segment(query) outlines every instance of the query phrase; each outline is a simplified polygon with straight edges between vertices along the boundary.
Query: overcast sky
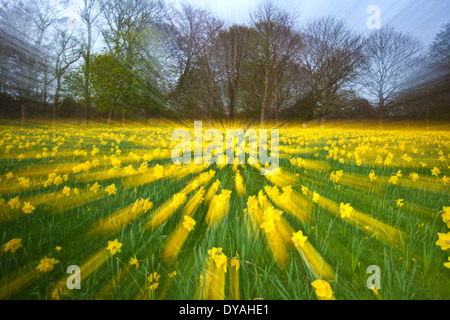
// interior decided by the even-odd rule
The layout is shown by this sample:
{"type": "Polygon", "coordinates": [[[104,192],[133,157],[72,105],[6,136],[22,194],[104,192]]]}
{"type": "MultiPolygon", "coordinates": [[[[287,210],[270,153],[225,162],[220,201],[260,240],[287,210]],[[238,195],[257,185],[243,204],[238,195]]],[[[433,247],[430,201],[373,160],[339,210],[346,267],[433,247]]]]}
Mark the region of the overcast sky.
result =
{"type": "MultiPolygon", "coordinates": [[[[367,8],[371,5],[378,5],[381,10],[381,25],[392,25],[396,30],[413,35],[427,45],[432,41],[434,37],[440,30],[442,25],[450,21],[450,0],[278,0],[273,2],[278,6],[286,10],[296,12],[300,19],[299,24],[306,20],[328,15],[332,15],[345,20],[350,27],[362,33],[371,32],[365,25],[370,16],[367,12],[367,8]]],[[[261,1],[257,0],[171,0],[178,5],[182,3],[189,3],[199,7],[210,9],[214,14],[230,23],[242,24],[249,22],[249,12],[253,11],[261,1]]]]}

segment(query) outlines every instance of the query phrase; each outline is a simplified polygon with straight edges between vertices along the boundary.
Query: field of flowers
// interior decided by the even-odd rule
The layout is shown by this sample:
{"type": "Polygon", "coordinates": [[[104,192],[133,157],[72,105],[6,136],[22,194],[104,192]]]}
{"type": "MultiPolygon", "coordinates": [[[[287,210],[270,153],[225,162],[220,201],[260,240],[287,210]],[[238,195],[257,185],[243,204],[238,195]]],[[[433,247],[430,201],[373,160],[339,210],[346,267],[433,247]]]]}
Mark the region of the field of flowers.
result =
{"type": "MultiPolygon", "coordinates": [[[[3,124],[0,128],[0,299],[282,299],[450,299],[450,132],[448,126],[426,127],[399,125],[382,129],[361,124],[303,128],[301,124],[288,123],[278,127],[280,139],[279,155],[280,169],[276,175],[261,175],[259,165],[174,164],[170,153],[176,143],[171,141],[172,132],[179,127],[193,131],[193,122],[178,123],[166,122],[109,126],[94,123],[86,127],[67,123],[37,123],[26,125],[3,124]],[[368,288],[369,266],[378,266],[380,271],[380,288],[368,288]]],[[[204,124],[205,128],[248,128],[248,123],[218,123],[204,124]]]]}

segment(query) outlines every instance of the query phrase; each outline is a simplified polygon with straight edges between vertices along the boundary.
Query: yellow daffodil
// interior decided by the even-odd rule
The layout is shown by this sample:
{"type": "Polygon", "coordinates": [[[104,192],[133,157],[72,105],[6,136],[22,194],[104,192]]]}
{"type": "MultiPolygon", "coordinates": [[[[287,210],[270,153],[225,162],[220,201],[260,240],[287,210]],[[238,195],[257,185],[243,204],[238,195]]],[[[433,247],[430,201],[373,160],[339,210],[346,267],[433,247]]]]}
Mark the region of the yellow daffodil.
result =
{"type": "Polygon", "coordinates": [[[6,252],[10,251],[12,253],[16,253],[14,252],[23,246],[21,242],[23,240],[19,238],[16,238],[9,241],[9,242],[4,245],[4,252],[6,252]]]}
{"type": "Polygon", "coordinates": [[[440,168],[434,167],[431,171],[432,175],[437,176],[442,172],[438,169],[440,168]]]}
{"type": "Polygon", "coordinates": [[[320,195],[314,191],[313,194],[312,198],[313,202],[317,203],[320,198],[320,195]]]}
{"type": "Polygon", "coordinates": [[[24,213],[28,214],[32,213],[35,209],[36,208],[29,203],[31,202],[25,202],[23,207],[22,210],[24,213]]]}
{"type": "Polygon", "coordinates": [[[150,291],[153,291],[157,289],[159,285],[159,281],[161,277],[157,272],[155,272],[151,274],[150,275],[147,279],[148,280],[150,285],[149,288],[150,291]]]}
{"type": "Polygon", "coordinates": [[[169,278],[172,278],[176,276],[177,274],[177,272],[175,271],[169,274],[168,275],[169,278]]]}
{"type": "Polygon", "coordinates": [[[20,208],[20,203],[19,198],[17,195],[16,197],[9,200],[8,205],[9,205],[11,209],[15,209],[20,208]]]}
{"type": "Polygon", "coordinates": [[[438,233],[438,235],[439,239],[436,241],[436,245],[440,246],[443,251],[444,251],[450,248],[450,232],[446,233],[448,234],[440,233],[438,233]]]}
{"type": "Polygon", "coordinates": [[[68,197],[70,196],[71,188],[67,186],[65,186],[62,191],[62,194],[68,197]]]}
{"type": "Polygon", "coordinates": [[[189,216],[185,215],[184,218],[183,225],[187,230],[191,231],[193,230],[196,223],[194,219],[189,216]]]}
{"type": "Polygon", "coordinates": [[[414,172],[410,174],[410,178],[415,182],[419,180],[419,175],[416,173],[414,172]]]}
{"type": "Polygon", "coordinates": [[[117,188],[116,190],[115,184],[111,184],[110,186],[106,187],[105,191],[109,194],[108,195],[116,194],[117,188]]]}
{"type": "MultiPolygon", "coordinates": [[[[444,265],[445,267],[450,269],[450,262],[446,262],[445,264],[444,262],[444,265]]],[[[450,261],[450,257],[447,259],[450,261]]]]}
{"type": "Polygon", "coordinates": [[[307,238],[308,237],[304,236],[302,231],[301,230],[296,233],[293,233],[293,235],[291,239],[296,247],[298,247],[303,248],[305,241],[306,243],[307,238]]]}
{"type": "Polygon", "coordinates": [[[351,217],[350,216],[354,209],[351,207],[350,203],[344,204],[345,203],[340,203],[340,209],[339,211],[341,215],[341,218],[351,217]]]}
{"type": "Polygon", "coordinates": [[[99,182],[95,182],[95,183],[91,188],[90,186],[90,191],[93,191],[95,193],[99,190],[101,186],[97,183],[99,182]]]}
{"type": "Polygon", "coordinates": [[[445,206],[443,207],[442,216],[443,222],[446,223],[448,228],[450,228],[450,207],[445,207],[445,206]]]}
{"type": "Polygon", "coordinates": [[[139,267],[139,262],[137,258],[136,259],[136,255],[134,258],[130,258],[129,264],[130,266],[134,265],[136,268],[137,270],[139,267]]]}
{"type": "Polygon", "coordinates": [[[121,252],[120,248],[121,248],[123,244],[119,242],[118,243],[118,239],[113,240],[115,241],[108,241],[108,246],[106,250],[109,250],[112,256],[113,255],[117,253],[117,252],[121,252]]]}
{"type": "Polygon", "coordinates": [[[48,258],[46,257],[40,260],[40,264],[36,267],[36,270],[38,270],[42,272],[48,272],[53,270],[55,264],[59,263],[59,261],[53,258],[48,258]]]}
{"type": "Polygon", "coordinates": [[[316,294],[320,300],[328,300],[332,298],[333,292],[330,285],[327,281],[321,280],[317,280],[311,283],[311,284],[316,290],[316,294]]]}
{"type": "Polygon", "coordinates": [[[372,170],[369,174],[370,181],[372,181],[376,180],[376,176],[374,171],[372,170]]]}

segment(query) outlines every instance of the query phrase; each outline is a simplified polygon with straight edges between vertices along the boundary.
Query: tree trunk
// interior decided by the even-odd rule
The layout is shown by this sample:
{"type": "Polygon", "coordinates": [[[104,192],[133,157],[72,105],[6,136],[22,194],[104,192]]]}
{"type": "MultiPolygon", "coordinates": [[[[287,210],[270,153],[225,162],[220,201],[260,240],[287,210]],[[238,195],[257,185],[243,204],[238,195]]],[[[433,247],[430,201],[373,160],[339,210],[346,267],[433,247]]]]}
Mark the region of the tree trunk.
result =
{"type": "Polygon", "coordinates": [[[26,108],[24,102],[22,102],[21,105],[21,124],[24,124],[26,116],[26,108]]]}
{"type": "Polygon", "coordinates": [[[112,108],[109,113],[107,124],[110,125],[113,117],[113,113],[114,111],[112,108]]]}
{"type": "Polygon", "coordinates": [[[262,104],[261,109],[261,114],[260,125],[263,125],[265,120],[265,111],[268,103],[269,89],[269,74],[267,68],[266,69],[264,84],[264,91],[262,104]]]}

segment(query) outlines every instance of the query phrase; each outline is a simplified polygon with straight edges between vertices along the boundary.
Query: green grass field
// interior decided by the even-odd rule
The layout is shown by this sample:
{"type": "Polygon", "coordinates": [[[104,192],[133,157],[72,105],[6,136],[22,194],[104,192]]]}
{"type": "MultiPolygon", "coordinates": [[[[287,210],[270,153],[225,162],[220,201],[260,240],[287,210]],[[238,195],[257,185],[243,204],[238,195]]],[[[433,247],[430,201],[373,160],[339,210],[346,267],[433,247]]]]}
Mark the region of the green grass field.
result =
{"type": "MultiPolygon", "coordinates": [[[[450,237],[446,222],[450,217],[450,132],[446,126],[428,130],[403,126],[382,130],[353,125],[304,129],[291,123],[280,127],[280,172],[273,176],[263,176],[256,165],[174,165],[171,159],[171,132],[182,124],[164,122],[145,125],[106,126],[98,124],[82,127],[65,123],[37,123],[21,126],[7,124],[0,127],[0,185],[1,205],[0,228],[0,299],[244,299],[289,300],[326,299],[450,299],[450,271],[448,264],[450,237]],[[80,289],[67,289],[67,268],[72,265],[80,266],[80,289]],[[368,268],[374,265],[380,268],[380,290],[372,290],[367,287],[368,268]],[[332,288],[332,295],[325,297],[311,284],[322,279],[332,288]],[[295,244],[291,237],[300,230],[307,239],[303,245],[295,244]],[[122,245],[118,251],[107,243],[116,239],[122,245]],[[243,179],[244,191],[236,185],[237,172],[243,179]],[[341,209],[341,204],[351,204],[348,217],[341,209]],[[185,215],[194,220],[196,225],[188,225],[185,215]],[[231,190],[228,198],[223,190],[231,190]]],[[[215,124],[210,127],[246,127],[245,122],[226,125],[215,124]]]]}

